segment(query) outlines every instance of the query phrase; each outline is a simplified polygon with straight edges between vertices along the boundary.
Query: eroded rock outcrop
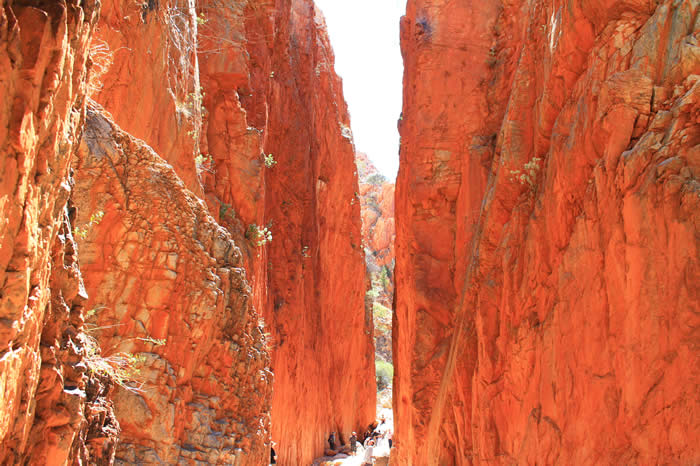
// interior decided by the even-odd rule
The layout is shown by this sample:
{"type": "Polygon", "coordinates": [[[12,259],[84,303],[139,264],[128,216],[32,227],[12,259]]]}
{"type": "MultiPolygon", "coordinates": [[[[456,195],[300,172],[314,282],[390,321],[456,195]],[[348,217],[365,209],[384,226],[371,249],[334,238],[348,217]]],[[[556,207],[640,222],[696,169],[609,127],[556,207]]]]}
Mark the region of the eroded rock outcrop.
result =
{"type": "Polygon", "coordinates": [[[132,355],[134,389],[119,388],[114,397],[116,415],[123,427],[116,459],[127,464],[195,462],[262,465],[270,453],[265,445],[269,436],[269,397],[272,379],[262,324],[250,303],[250,292],[241,263],[240,253],[227,232],[210,217],[202,201],[188,191],[172,169],[147,146],[122,131],[92,108],[88,113],[83,142],[75,165],[76,179],[75,200],[79,208],[78,225],[90,224],[95,211],[105,213],[98,223],[93,223],[80,243],[81,265],[90,294],[89,307],[95,310],[96,331],[106,357],[116,353],[132,355]]]}
{"type": "Polygon", "coordinates": [[[69,168],[84,114],[88,46],[97,15],[95,3],[76,1],[32,2],[0,1],[0,199],[0,464],[63,464],[72,460],[104,465],[113,457],[115,440],[119,427],[112,417],[110,403],[106,398],[110,384],[90,371],[86,353],[88,346],[83,324],[83,305],[85,296],[72,237],[70,196],[72,187],[69,168]]]}
{"type": "Polygon", "coordinates": [[[482,464],[539,463],[608,464],[695,463],[700,458],[697,377],[698,352],[697,319],[699,294],[698,223],[700,152],[700,63],[698,3],[693,1],[510,2],[486,2],[469,6],[410,0],[402,26],[402,45],[406,62],[401,167],[397,183],[397,298],[394,328],[396,440],[399,464],[482,464]]]}
{"type": "Polygon", "coordinates": [[[103,0],[101,4],[101,12],[95,36],[91,44],[91,59],[94,64],[91,85],[92,97],[108,111],[116,123],[130,134],[144,141],[173,166],[176,172],[190,190],[201,196],[202,190],[196,168],[196,157],[199,153],[199,146],[203,108],[197,57],[197,26],[204,19],[197,20],[194,0],[103,0]]]}
{"type": "Polygon", "coordinates": [[[217,0],[198,2],[198,15],[207,20],[200,28],[200,69],[206,115],[201,149],[206,158],[201,172],[209,208],[240,244],[251,281],[255,306],[262,310],[273,342],[272,365],[276,377],[272,403],[272,439],[278,442],[277,453],[282,464],[306,464],[323,452],[324,440],[333,429],[344,434],[367,425],[374,417],[374,386],[371,317],[364,312],[360,218],[349,120],[322,18],[311,1],[269,2],[249,1],[223,5],[217,0]],[[269,230],[272,241],[261,235],[269,230]]]}
{"type": "MultiPolygon", "coordinates": [[[[395,229],[394,218],[394,184],[389,182],[376,168],[365,153],[356,153],[356,163],[360,180],[359,191],[362,218],[363,248],[365,253],[366,277],[368,290],[365,299],[365,305],[373,317],[375,352],[377,358],[390,363],[392,359],[392,335],[391,310],[393,303],[394,286],[393,282],[395,229]]],[[[389,374],[382,376],[381,369],[377,374],[379,386],[384,384],[382,377],[389,379],[389,374]]]]}

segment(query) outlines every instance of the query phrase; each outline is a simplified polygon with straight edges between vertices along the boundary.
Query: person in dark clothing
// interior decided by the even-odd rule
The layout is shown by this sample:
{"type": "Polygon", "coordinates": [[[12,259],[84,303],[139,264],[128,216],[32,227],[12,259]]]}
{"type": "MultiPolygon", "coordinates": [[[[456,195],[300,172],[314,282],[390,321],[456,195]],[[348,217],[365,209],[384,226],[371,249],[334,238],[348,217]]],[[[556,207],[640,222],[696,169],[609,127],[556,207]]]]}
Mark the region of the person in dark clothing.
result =
{"type": "Polygon", "coordinates": [[[271,456],[270,457],[270,464],[277,464],[276,459],[276,453],[274,449],[274,446],[277,444],[274,442],[271,443],[270,452],[271,456]]]}
{"type": "Polygon", "coordinates": [[[329,434],[328,442],[331,450],[335,450],[336,444],[335,432],[331,432],[330,436],[329,434]]]}
{"type": "Polygon", "coordinates": [[[356,454],[357,446],[357,437],[356,432],[353,431],[351,436],[349,440],[350,444],[351,454],[354,456],[356,454]]]}

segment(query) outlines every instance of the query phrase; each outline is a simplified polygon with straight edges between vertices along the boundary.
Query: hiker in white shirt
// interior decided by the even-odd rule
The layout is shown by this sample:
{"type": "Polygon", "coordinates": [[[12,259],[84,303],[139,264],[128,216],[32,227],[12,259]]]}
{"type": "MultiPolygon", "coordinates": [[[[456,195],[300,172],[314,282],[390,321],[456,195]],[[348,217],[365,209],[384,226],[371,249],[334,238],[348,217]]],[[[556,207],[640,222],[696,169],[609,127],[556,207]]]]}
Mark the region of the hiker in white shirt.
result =
{"type": "Polygon", "coordinates": [[[374,463],[373,455],[374,445],[374,441],[370,440],[365,450],[363,461],[363,466],[372,466],[374,463]]]}

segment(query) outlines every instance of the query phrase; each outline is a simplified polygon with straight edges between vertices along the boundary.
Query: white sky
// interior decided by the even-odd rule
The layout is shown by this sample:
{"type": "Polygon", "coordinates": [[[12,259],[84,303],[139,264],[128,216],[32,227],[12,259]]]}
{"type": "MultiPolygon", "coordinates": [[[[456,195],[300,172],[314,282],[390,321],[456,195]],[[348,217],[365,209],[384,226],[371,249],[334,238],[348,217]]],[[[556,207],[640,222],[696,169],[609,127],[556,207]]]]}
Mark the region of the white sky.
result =
{"type": "Polygon", "coordinates": [[[348,104],[356,149],[366,153],[380,171],[391,180],[395,179],[398,168],[399,135],[396,124],[402,108],[402,87],[403,67],[399,42],[399,19],[405,12],[406,0],[315,0],[325,16],[336,60],[335,70],[343,80],[344,95],[348,104]]]}

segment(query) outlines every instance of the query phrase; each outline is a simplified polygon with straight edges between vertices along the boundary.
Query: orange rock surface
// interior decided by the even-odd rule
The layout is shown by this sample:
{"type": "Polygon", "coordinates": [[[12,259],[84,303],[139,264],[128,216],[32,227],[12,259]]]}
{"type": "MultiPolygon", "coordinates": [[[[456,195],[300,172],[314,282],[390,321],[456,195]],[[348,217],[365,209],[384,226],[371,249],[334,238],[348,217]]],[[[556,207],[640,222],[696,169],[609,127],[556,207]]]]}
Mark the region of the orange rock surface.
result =
{"type": "Polygon", "coordinates": [[[70,196],[72,188],[69,168],[84,114],[88,46],[97,15],[93,4],[71,0],[31,6],[26,2],[0,1],[0,460],[1,464],[61,464],[74,461],[87,463],[108,462],[114,453],[114,441],[119,427],[112,417],[110,403],[105,399],[110,387],[91,373],[86,360],[87,347],[83,324],[83,304],[85,296],[72,237],[70,196]]]}
{"type": "MultiPolygon", "coordinates": [[[[361,431],[375,418],[375,386],[371,315],[364,308],[365,280],[358,187],[350,123],[322,17],[311,0],[221,2],[217,0],[102,1],[100,11],[90,2],[57,0],[44,12],[17,0],[0,0],[0,57],[2,80],[0,211],[6,220],[0,224],[0,341],[6,348],[0,363],[4,391],[0,403],[1,462],[74,463],[215,463],[260,465],[266,462],[272,437],[282,464],[307,464],[322,452],[330,430],[345,442],[351,430],[361,431]],[[96,100],[85,121],[85,101],[88,94],[96,100]],[[272,237],[254,235],[265,227],[272,237]],[[73,146],[82,141],[76,157],[73,146]]],[[[391,234],[379,234],[377,244],[387,249],[391,234]]]]}
{"type": "Polygon", "coordinates": [[[95,332],[106,357],[122,354],[133,356],[131,381],[138,390],[119,389],[114,393],[115,411],[122,428],[116,459],[130,463],[163,463],[194,462],[259,465],[267,461],[269,430],[269,402],[272,378],[262,324],[250,303],[250,292],[241,263],[240,252],[226,231],[209,216],[201,200],[188,191],[172,169],[147,146],[121,130],[95,110],[90,109],[79,155],[74,167],[76,172],[75,200],[78,207],[77,225],[88,230],[79,243],[82,268],[90,298],[88,304],[94,313],[95,332]],[[105,212],[99,223],[91,220],[96,212],[105,212]]]}
{"type": "Polygon", "coordinates": [[[272,439],[278,442],[277,451],[281,464],[307,464],[322,452],[329,432],[336,429],[346,438],[351,430],[363,428],[373,420],[375,397],[371,317],[364,312],[364,286],[357,179],[348,117],[322,18],[310,1],[274,2],[247,1],[223,6],[217,0],[198,1],[198,15],[207,21],[200,25],[199,61],[206,113],[200,152],[208,155],[201,172],[209,209],[239,242],[253,290],[253,302],[263,313],[273,341],[272,368],[276,376],[272,404],[272,439]],[[252,228],[268,228],[273,239],[259,247],[250,234],[252,228]]]}
{"type": "Polygon", "coordinates": [[[359,191],[362,217],[363,246],[365,253],[366,270],[368,291],[365,298],[367,310],[373,314],[373,320],[376,356],[388,362],[392,361],[391,314],[390,310],[393,304],[394,288],[393,280],[395,227],[394,218],[394,184],[389,182],[376,168],[364,153],[356,153],[356,163],[360,180],[360,187],[359,191]],[[375,301],[385,307],[378,307],[375,313],[375,301]]]}
{"type": "MultiPolygon", "coordinates": [[[[174,1],[137,5],[123,1],[106,2],[101,16],[99,38],[109,57],[100,62],[100,48],[94,55],[104,71],[96,98],[126,131],[144,140],[174,166],[176,172],[198,196],[200,180],[209,211],[230,233],[242,252],[240,266],[246,267],[252,288],[251,301],[264,315],[273,343],[273,366],[276,376],[271,410],[273,436],[281,462],[301,465],[319,454],[330,429],[347,432],[365,427],[374,417],[375,392],[371,322],[363,308],[364,289],[359,206],[352,204],[357,188],[349,123],[324,26],[311,1],[222,3],[217,0],[196,1],[196,12],[174,1]],[[250,229],[269,228],[273,241],[258,247],[250,229]],[[181,68],[190,71],[174,75],[173,63],[187,59],[181,68]],[[194,42],[195,25],[197,58],[186,54],[194,42]],[[271,154],[276,164],[266,167],[263,154],[271,154]],[[132,79],[133,69],[143,70],[142,81],[132,79]],[[196,172],[192,170],[193,151],[199,155],[196,172]],[[195,146],[183,135],[186,129],[195,146]],[[199,132],[200,113],[204,124],[199,132]]],[[[141,459],[150,457],[151,450],[172,459],[172,452],[162,445],[168,433],[154,433],[150,422],[134,425],[117,401],[117,413],[122,422],[127,445],[120,449],[121,458],[141,459]],[[147,440],[162,442],[156,449],[147,440]]],[[[91,262],[84,265],[89,290],[102,290],[109,263],[96,270],[91,262]]],[[[120,339],[132,338],[133,326],[100,342],[113,351],[120,339]]],[[[95,207],[81,203],[81,219],[86,223],[95,207]]],[[[177,299],[165,290],[161,300],[177,299]]],[[[91,303],[106,299],[98,291],[91,303]]]]}
{"type": "Polygon", "coordinates": [[[197,58],[197,21],[194,2],[178,0],[143,1],[125,0],[102,0],[100,18],[94,39],[91,44],[91,59],[94,65],[91,81],[92,97],[104,107],[124,130],[136,137],[143,140],[172,165],[178,175],[193,192],[201,194],[202,190],[195,166],[195,158],[198,154],[203,109],[197,58]]]}
{"type": "Polygon", "coordinates": [[[447,2],[410,1],[402,25],[402,44],[406,65],[401,163],[397,186],[397,298],[394,325],[396,457],[399,464],[694,464],[700,460],[697,317],[700,294],[698,256],[700,141],[700,67],[698,5],[693,2],[585,1],[486,2],[468,6],[447,2]]]}
{"type": "Polygon", "coordinates": [[[275,380],[272,407],[272,432],[282,464],[310,464],[314,458],[322,455],[330,431],[337,431],[339,440],[347,442],[351,431],[360,431],[374,420],[376,396],[371,314],[364,312],[364,261],[358,188],[350,124],[340,82],[333,69],[334,58],[320,11],[309,0],[293,0],[288,7],[279,10],[270,72],[269,115],[265,153],[272,153],[277,163],[265,173],[265,221],[270,223],[274,239],[267,247],[267,287],[265,316],[274,340],[273,365],[275,380]]]}
{"type": "Polygon", "coordinates": [[[266,298],[266,250],[258,248],[245,238],[249,225],[265,226],[265,178],[266,168],[263,156],[263,146],[266,135],[268,107],[267,100],[271,77],[271,46],[274,36],[276,11],[272,2],[251,1],[222,4],[220,0],[203,0],[198,3],[199,17],[204,19],[199,26],[199,57],[205,116],[199,152],[204,154],[200,172],[205,190],[205,197],[211,212],[220,224],[228,229],[240,246],[253,289],[253,300],[256,308],[263,309],[266,298]]]}

